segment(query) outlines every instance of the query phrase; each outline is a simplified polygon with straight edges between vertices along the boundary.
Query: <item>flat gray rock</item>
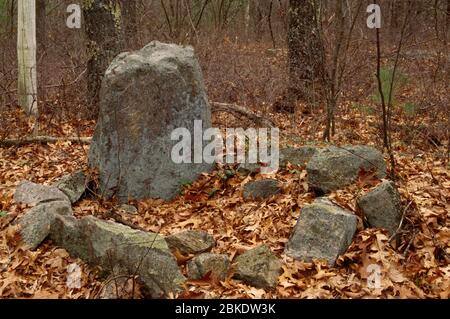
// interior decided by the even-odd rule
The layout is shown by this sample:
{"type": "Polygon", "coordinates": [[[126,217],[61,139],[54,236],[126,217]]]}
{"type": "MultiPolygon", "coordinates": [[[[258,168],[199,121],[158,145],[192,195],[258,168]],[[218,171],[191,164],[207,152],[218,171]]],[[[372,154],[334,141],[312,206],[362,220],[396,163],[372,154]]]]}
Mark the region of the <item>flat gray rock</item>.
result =
{"type": "Polygon", "coordinates": [[[402,216],[401,197],[395,185],[392,181],[384,181],[373,190],[359,198],[357,202],[358,206],[361,210],[366,218],[370,226],[376,228],[382,228],[387,229],[390,235],[394,234],[398,227],[402,216]]]}
{"type": "Polygon", "coordinates": [[[30,205],[35,205],[41,202],[56,201],[65,201],[70,202],[69,198],[62,192],[57,188],[52,186],[48,186],[37,184],[27,181],[22,181],[17,187],[14,195],[14,199],[16,203],[20,203],[30,205]]]}
{"type": "Polygon", "coordinates": [[[235,271],[234,278],[241,280],[257,288],[272,288],[276,287],[281,270],[281,262],[271,251],[267,246],[261,244],[261,246],[247,251],[235,259],[235,271]]]}
{"type": "Polygon", "coordinates": [[[301,209],[300,216],[287,244],[285,254],[301,261],[309,262],[315,259],[320,260],[326,260],[330,266],[333,266],[338,256],[344,253],[351,243],[357,226],[357,219],[355,215],[348,211],[336,205],[324,197],[315,200],[312,204],[306,206],[301,209]]]}
{"type": "Polygon", "coordinates": [[[288,147],[280,149],[280,163],[285,166],[288,162],[294,165],[302,166],[306,165],[310,160],[319,150],[317,147],[309,146],[304,146],[302,147],[288,147]]]}
{"type": "Polygon", "coordinates": [[[170,235],[165,238],[168,244],[171,249],[178,249],[181,253],[186,254],[196,254],[211,250],[215,245],[215,241],[212,235],[205,231],[201,230],[188,230],[176,234],[170,235]]]}
{"type": "Polygon", "coordinates": [[[58,245],[64,248],[71,254],[82,259],[90,264],[99,265],[105,270],[111,272],[111,268],[116,266],[121,267],[129,273],[136,274],[145,287],[147,294],[153,298],[158,298],[171,292],[180,291],[185,280],[179,269],[175,258],[171,253],[164,238],[157,234],[133,229],[127,226],[113,222],[100,220],[92,216],[88,216],[78,220],[68,217],[57,217],[51,228],[51,239],[58,245]]]}
{"type": "Polygon", "coordinates": [[[188,266],[188,277],[191,279],[200,279],[205,277],[209,273],[212,278],[220,280],[224,280],[226,278],[230,264],[229,259],[227,255],[223,255],[208,253],[204,253],[195,257],[189,261],[188,266]]]}
{"type": "Polygon", "coordinates": [[[76,203],[81,197],[84,193],[86,189],[86,184],[87,180],[86,176],[83,171],[79,170],[71,174],[66,175],[62,177],[53,185],[64,193],[68,197],[72,204],[76,203]]]}
{"type": "Polygon", "coordinates": [[[323,193],[327,193],[341,188],[351,184],[357,180],[359,172],[362,170],[375,172],[377,177],[381,179],[386,176],[386,165],[382,153],[374,148],[369,146],[355,145],[357,146],[347,146],[341,147],[331,146],[322,150],[313,156],[306,166],[308,183],[310,187],[323,193]]]}
{"type": "MultiPolygon", "coordinates": [[[[154,41],[138,51],[122,53],[116,57],[106,71],[100,94],[100,112],[89,155],[89,165],[99,170],[100,193],[108,197],[116,195],[121,202],[126,202],[130,199],[154,198],[171,199],[179,193],[180,185],[194,181],[203,172],[209,171],[215,166],[204,162],[194,163],[193,144],[188,147],[191,156],[187,162],[176,163],[172,157],[172,151],[175,145],[180,145],[181,136],[171,136],[175,129],[182,129],[190,134],[192,144],[194,140],[194,122],[199,120],[196,131],[202,140],[202,132],[211,127],[211,114],[200,66],[191,46],[186,47],[154,41]]],[[[203,141],[204,147],[211,141],[203,141]]]]}
{"type": "Polygon", "coordinates": [[[278,180],[273,179],[265,179],[249,182],[244,185],[243,194],[244,199],[265,199],[277,194],[281,191],[278,180]]]}
{"type": "Polygon", "coordinates": [[[70,216],[73,214],[71,206],[68,201],[54,201],[46,203],[41,203],[27,211],[23,217],[18,221],[21,227],[20,232],[23,241],[27,248],[33,250],[37,248],[49,235],[51,226],[57,215],[70,216]]]}

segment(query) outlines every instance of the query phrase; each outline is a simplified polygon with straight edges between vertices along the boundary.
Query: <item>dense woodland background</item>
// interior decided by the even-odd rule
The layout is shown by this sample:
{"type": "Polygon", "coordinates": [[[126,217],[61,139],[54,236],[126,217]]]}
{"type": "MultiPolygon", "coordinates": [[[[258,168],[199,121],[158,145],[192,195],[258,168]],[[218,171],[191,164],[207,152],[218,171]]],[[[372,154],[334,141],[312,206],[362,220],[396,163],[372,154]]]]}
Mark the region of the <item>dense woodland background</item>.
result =
{"type": "MultiPolygon", "coordinates": [[[[97,83],[92,77],[93,61],[92,39],[97,38],[107,61],[118,52],[138,49],[153,40],[193,45],[200,61],[210,101],[239,106],[273,121],[281,130],[282,145],[300,145],[332,142],[338,144],[370,144],[384,150],[394,179],[399,183],[405,206],[408,202],[408,222],[400,244],[393,248],[381,240],[380,233],[364,230],[336,269],[328,269],[321,266],[294,264],[293,268],[286,268],[277,291],[269,292],[230,282],[211,287],[196,283],[187,296],[278,297],[364,297],[372,294],[351,281],[366,276],[358,267],[366,263],[367,255],[378,253],[383,262],[401,265],[407,277],[394,274],[384,290],[377,292],[377,296],[448,298],[449,258],[449,191],[450,117],[449,82],[450,0],[379,0],[382,11],[382,26],[378,31],[367,27],[367,6],[374,1],[358,0],[337,1],[333,0],[297,1],[275,0],[120,0],[120,24],[109,30],[97,27],[104,23],[99,12],[84,17],[81,30],[66,27],[67,7],[73,0],[37,0],[37,29],[38,119],[31,118],[18,107],[17,88],[17,1],[0,0],[0,141],[18,141],[17,145],[6,143],[0,150],[0,213],[18,217],[24,208],[12,202],[13,189],[21,179],[49,182],[69,171],[85,167],[87,145],[62,140],[56,144],[23,144],[19,142],[36,133],[41,136],[66,137],[91,137],[95,128],[97,83]],[[296,20],[291,10],[298,5],[305,20],[296,20]]],[[[305,175],[292,170],[280,172],[287,183],[285,195],[271,203],[253,207],[254,219],[251,225],[241,225],[243,219],[235,218],[236,188],[242,181],[238,176],[217,184],[223,200],[213,200],[213,204],[232,211],[219,222],[212,216],[199,215],[197,184],[188,186],[183,196],[171,203],[149,201],[138,204],[141,215],[130,221],[150,230],[159,225],[162,233],[187,226],[228,229],[234,252],[260,241],[270,242],[274,250],[280,252],[294,217],[290,211],[313,198],[303,184],[305,175]],[[267,226],[269,214],[272,226],[280,221],[279,231],[270,238],[256,230],[267,226]],[[193,225],[186,220],[196,220],[193,225]]],[[[10,235],[5,231],[3,236],[6,258],[16,263],[14,275],[3,273],[0,295],[13,296],[93,297],[100,286],[95,270],[86,267],[81,291],[68,291],[64,284],[64,267],[70,260],[67,254],[47,244],[36,253],[17,250],[6,243],[10,235]],[[49,268],[58,275],[46,275],[49,268]]],[[[222,112],[214,112],[214,125],[221,127],[248,127],[256,125],[248,117],[222,112]]],[[[105,211],[110,203],[85,200],[76,209],[80,216],[105,211]]],[[[335,192],[331,197],[345,207],[354,209],[354,189],[335,192]]],[[[0,223],[5,230],[9,223],[4,218],[0,223]]],[[[355,188],[371,187],[363,181],[355,188]]],[[[230,252],[230,247],[224,245],[218,249],[230,252]]]]}

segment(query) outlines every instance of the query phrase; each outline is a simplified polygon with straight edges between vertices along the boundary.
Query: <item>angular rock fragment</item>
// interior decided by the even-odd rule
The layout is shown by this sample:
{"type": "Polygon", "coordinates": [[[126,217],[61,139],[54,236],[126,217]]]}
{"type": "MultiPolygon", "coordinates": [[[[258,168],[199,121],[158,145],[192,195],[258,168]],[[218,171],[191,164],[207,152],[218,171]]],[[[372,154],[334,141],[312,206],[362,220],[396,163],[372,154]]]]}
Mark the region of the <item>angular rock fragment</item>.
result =
{"type": "Polygon", "coordinates": [[[177,249],[183,254],[196,254],[211,250],[215,245],[215,241],[212,235],[205,231],[199,230],[188,230],[176,234],[170,235],[165,238],[168,244],[171,249],[177,249]]]}
{"type": "Polygon", "coordinates": [[[281,263],[279,260],[266,245],[262,245],[256,248],[251,249],[236,258],[235,263],[235,271],[234,278],[242,280],[251,285],[258,288],[266,288],[268,287],[273,288],[277,285],[279,276],[281,271],[281,263]]]}
{"type": "Polygon", "coordinates": [[[294,165],[302,166],[307,164],[310,160],[319,150],[317,147],[309,146],[305,146],[301,147],[288,147],[280,149],[280,161],[281,165],[286,165],[288,162],[294,165]]]}
{"type": "Polygon", "coordinates": [[[333,266],[338,256],[344,253],[351,243],[357,226],[357,219],[355,215],[348,211],[334,204],[326,198],[320,198],[315,200],[312,204],[306,206],[301,209],[300,216],[287,244],[285,254],[301,261],[309,262],[315,259],[322,260],[326,260],[330,266],[333,266]]]}
{"type": "Polygon", "coordinates": [[[378,178],[384,178],[386,175],[386,167],[382,153],[370,146],[365,146],[358,145],[354,146],[347,146],[341,147],[331,146],[320,151],[311,158],[306,167],[307,173],[308,183],[312,189],[315,189],[323,193],[327,193],[341,188],[351,184],[356,181],[361,170],[368,172],[373,171],[378,178]]]}
{"type": "Polygon", "coordinates": [[[65,201],[70,202],[68,197],[56,187],[41,185],[37,184],[27,181],[22,181],[17,187],[15,192],[14,197],[15,202],[30,205],[35,205],[41,202],[58,201],[65,201]]]}
{"type": "Polygon", "coordinates": [[[246,199],[264,199],[277,194],[281,191],[278,181],[274,179],[262,179],[264,180],[259,180],[248,183],[244,185],[243,196],[246,199]]]}
{"type": "Polygon", "coordinates": [[[84,193],[86,189],[87,178],[83,171],[79,170],[71,174],[66,175],[59,179],[54,185],[56,187],[64,193],[68,197],[72,204],[77,202],[81,197],[84,193]]]}
{"type": "Polygon", "coordinates": [[[64,248],[71,254],[95,265],[100,265],[106,270],[112,271],[111,266],[121,267],[130,273],[136,274],[147,290],[148,294],[153,298],[157,298],[172,292],[180,291],[185,278],[181,273],[175,258],[171,253],[165,240],[158,234],[136,230],[124,225],[108,221],[103,221],[91,216],[84,217],[80,221],[74,218],[58,216],[52,226],[51,231],[51,239],[58,245],[64,248]]]}
{"type": "Polygon", "coordinates": [[[402,216],[401,198],[399,193],[392,181],[384,181],[373,190],[359,198],[357,202],[359,207],[363,213],[371,227],[387,229],[390,235],[394,234],[398,227],[402,216]]]}
{"type": "Polygon", "coordinates": [[[41,203],[27,211],[23,217],[18,221],[21,227],[20,232],[23,242],[29,249],[34,250],[49,236],[51,226],[57,215],[66,216],[71,216],[73,212],[69,202],[67,201],[51,201],[53,202],[41,203]]]}
{"type": "Polygon", "coordinates": [[[204,253],[195,257],[189,261],[188,266],[188,277],[191,279],[200,279],[204,277],[209,273],[212,278],[220,280],[225,280],[229,267],[230,263],[228,256],[209,253],[204,253]]]}

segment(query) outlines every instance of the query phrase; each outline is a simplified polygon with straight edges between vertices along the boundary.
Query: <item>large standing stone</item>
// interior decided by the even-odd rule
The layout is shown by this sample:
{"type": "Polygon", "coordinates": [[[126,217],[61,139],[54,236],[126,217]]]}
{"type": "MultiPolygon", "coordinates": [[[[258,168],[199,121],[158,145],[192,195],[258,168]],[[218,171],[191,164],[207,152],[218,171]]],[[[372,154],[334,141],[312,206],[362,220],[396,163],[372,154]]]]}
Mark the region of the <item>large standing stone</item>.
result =
{"type": "Polygon", "coordinates": [[[15,202],[30,205],[35,205],[41,202],[56,201],[65,201],[70,202],[68,197],[57,188],[56,187],[48,186],[37,184],[27,181],[22,181],[17,187],[15,192],[14,197],[15,202]]]}
{"type": "Polygon", "coordinates": [[[21,227],[20,232],[23,241],[27,248],[34,250],[47,238],[50,233],[51,226],[57,215],[67,216],[71,216],[73,212],[70,203],[67,201],[50,201],[52,202],[41,203],[27,211],[23,217],[18,221],[21,227]]]}
{"type": "Polygon", "coordinates": [[[179,269],[175,258],[171,253],[165,240],[158,234],[133,229],[127,226],[112,222],[100,220],[92,216],[88,216],[78,220],[68,217],[57,217],[51,228],[51,239],[58,245],[63,247],[70,253],[92,264],[99,265],[110,272],[114,266],[122,267],[129,273],[138,275],[138,279],[145,285],[148,294],[155,298],[173,292],[179,291],[185,279],[179,269]]]}
{"type": "Polygon", "coordinates": [[[235,271],[234,278],[242,280],[249,284],[259,288],[274,287],[277,285],[279,276],[281,271],[281,263],[266,245],[262,245],[256,248],[251,249],[236,258],[235,263],[235,271]]]}
{"type": "Polygon", "coordinates": [[[371,227],[387,229],[391,235],[394,234],[398,227],[402,216],[401,202],[401,198],[399,193],[392,181],[384,181],[373,190],[358,199],[358,205],[371,227]]]}
{"type": "Polygon", "coordinates": [[[285,254],[296,259],[309,262],[314,259],[325,260],[332,266],[335,262],[338,256],[345,252],[352,241],[357,225],[357,219],[355,215],[334,204],[326,198],[320,198],[315,200],[312,204],[308,205],[301,209],[300,216],[285,249],[285,254]]]}
{"type": "MultiPolygon", "coordinates": [[[[107,196],[118,195],[119,199],[124,202],[131,198],[139,199],[150,197],[169,199],[177,195],[180,185],[197,178],[201,173],[209,170],[213,165],[204,163],[196,164],[187,163],[177,164],[171,158],[172,147],[180,141],[181,136],[176,136],[176,140],[171,140],[171,134],[175,128],[186,128],[193,136],[195,119],[203,122],[198,129],[205,129],[211,126],[211,113],[200,67],[192,47],[183,47],[172,44],[165,44],[154,41],[139,51],[119,54],[113,61],[106,72],[101,91],[100,113],[89,156],[90,165],[99,169],[101,193],[107,196]]],[[[194,141],[192,140],[191,150],[192,160],[194,153],[194,141]]]]}
{"type": "Polygon", "coordinates": [[[322,150],[312,157],[307,166],[308,182],[311,188],[326,193],[343,187],[355,182],[358,177],[359,172],[363,169],[366,171],[374,171],[379,179],[386,177],[386,167],[383,156],[379,151],[372,147],[368,146],[358,146],[350,146],[338,147],[332,146],[322,150]]]}
{"type": "Polygon", "coordinates": [[[170,235],[165,238],[168,244],[171,249],[178,249],[181,253],[186,254],[195,254],[200,253],[211,250],[215,246],[215,241],[212,235],[205,231],[201,230],[189,230],[170,235]]]}

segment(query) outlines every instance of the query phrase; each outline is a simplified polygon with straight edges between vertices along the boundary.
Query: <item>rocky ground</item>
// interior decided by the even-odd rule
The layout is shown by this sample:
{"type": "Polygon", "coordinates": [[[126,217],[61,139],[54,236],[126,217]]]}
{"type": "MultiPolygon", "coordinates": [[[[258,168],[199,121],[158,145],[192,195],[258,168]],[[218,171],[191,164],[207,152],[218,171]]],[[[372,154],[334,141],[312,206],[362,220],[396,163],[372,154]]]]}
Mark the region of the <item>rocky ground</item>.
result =
{"type": "MultiPolygon", "coordinates": [[[[395,144],[397,183],[401,197],[403,227],[398,236],[398,241],[389,241],[390,233],[386,230],[367,227],[357,206],[358,199],[379,185],[380,181],[374,174],[359,174],[355,183],[331,192],[328,197],[333,202],[356,216],[356,233],[350,246],[332,268],[319,261],[304,262],[296,261],[284,254],[285,247],[296,223],[301,209],[318,197],[309,187],[306,166],[290,164],[269,178],[278,180],[279,190],[264,200],[244,196],[246,183],[266,178],[257,173],[249,175],[227,167],[219,168],[180,190],[180,195],[172,201],[150,200],[128,203],[137,208],[137,212],[131,211],[112,201],[98,200],[94,194],[86,195],[73,205],[74,217],[94,216],[101,220],[110,220],[144,231],[156,232],[166,236],[186,230],[204,230],[212,236],[216,244],[210,252],[225,255],[233,265],[247,252],[264,244],[276,258],[281,268],[277,283],[273,285],[250,285],[244,276],[235,276],[231,273],[218,278],[208,273],[202,277],[198,261],[202,259],[221,265],[226,264],[225,258],[216,258],[211,261],[208,256],[176,251],[175,256],[183,274],[196,273],[184,286],[184,290],[168,297],[201,298],[359,298],[371,297],[394,298],[448,298],[450,289],[450,222],[449,217],[450,179],[443,148],[408,145],[398,138],[395,144]],[[372,289],[367,286],[368,268],[372,263],[381,266],[381,289],[372,289]]],[[[15,222],[21,220],[29,206],[14,201],[14,193],[21,180],[27,180],[41,184],[50,185],[66,174],[86,168],[88,146],[69,142],[50,144],[0,148],[0,296],[5,297],[44,298],[48,297],[69,298],[97,298],[105,293],[103,288],[118,279],[69,255],[66,251],[48,239],[33,252],[20,245],[20,234],[15,222]],[[74,263],[81,266],[81,288],[67,288],[67,267],[74,263]]],[[[308,117],[297,120],[301,127],[293,126],[285,116],[275,115],[277,125],[284,128],[282,139],[284,145],[298,146],[312,144],[307,142],[319,138],[309,133],[313,120],[308,117]]],[[[355,113],[357,137],[348,135],[346,130],[338,131],[337,141],[341,144],[372,144],[379,139],[374,128],[375,119],[355,113]]],[[[91,136],[93,132],[92,122],[66,123],[57,129],[49,125],[46,129],[53,135],[74,135],[91,136]]],[[[128,283],[121,293],[123,297],[139,297],[144,293],[139,284],[128,283]]],[[[11,121],[20,126],[27,125],[18,114],[11,114],[11,121]]],[[[229,122],[218,116],[214,121],[220,123],[229,122]]]]}

